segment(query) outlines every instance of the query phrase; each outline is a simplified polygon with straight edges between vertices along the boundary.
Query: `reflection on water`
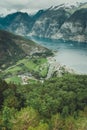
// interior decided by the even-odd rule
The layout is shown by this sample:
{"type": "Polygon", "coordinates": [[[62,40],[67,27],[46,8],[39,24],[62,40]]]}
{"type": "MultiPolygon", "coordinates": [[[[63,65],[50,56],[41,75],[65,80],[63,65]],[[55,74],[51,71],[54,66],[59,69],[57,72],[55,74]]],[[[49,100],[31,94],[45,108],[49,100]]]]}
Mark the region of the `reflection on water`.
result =
{"type": "Polygon", "coordinates": [[[69,42],[65,42],[61,40],[54,40],[46,39],[40,38],[42,39],[34,38],[36,39],[32,39],[34,40],[39,44],[40,44],[48,48],[53,50],[57,50],[58,52],[55,57],[57,61],[63,65],[65,65],[73,69],[77,72],[83,74],[87,74],[87,43],[82,43],[67,41],[69,42]]]}

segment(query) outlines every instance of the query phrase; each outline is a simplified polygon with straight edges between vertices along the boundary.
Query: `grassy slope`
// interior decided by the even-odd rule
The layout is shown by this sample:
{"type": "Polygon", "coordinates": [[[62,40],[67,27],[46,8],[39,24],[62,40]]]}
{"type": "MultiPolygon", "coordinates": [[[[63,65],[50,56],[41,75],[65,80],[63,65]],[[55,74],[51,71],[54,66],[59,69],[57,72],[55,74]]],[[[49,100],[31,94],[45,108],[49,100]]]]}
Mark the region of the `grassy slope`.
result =
{"type": "Polygon", "coordinates": [[[31,73],[33,77],[34,75],[35,78],[39,77],[43,77],[41,78],[46,77],[48,70],[48,66],[47,59],[42,57],[41,58],[39,57],[37,58],[29,58],[31,59],[27,58],[17,61],[19,62],[16,62],[16,64],[6,69],[3,74],[3,77],[5,77],[5,80],[8,82],[13,82],[19,84],[17,83],[21,83],[21,79],[22,78],[18,77],[18,75],[22,75],[26,73],[31,73]]]}

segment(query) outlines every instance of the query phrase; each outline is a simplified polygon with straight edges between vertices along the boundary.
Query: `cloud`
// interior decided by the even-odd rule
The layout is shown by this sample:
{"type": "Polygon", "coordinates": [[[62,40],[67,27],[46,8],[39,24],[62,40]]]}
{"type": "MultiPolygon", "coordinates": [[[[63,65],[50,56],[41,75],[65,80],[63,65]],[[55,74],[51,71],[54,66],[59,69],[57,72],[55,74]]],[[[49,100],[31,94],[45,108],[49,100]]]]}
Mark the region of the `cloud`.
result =
{"type": "Polygon", "coordinates": [[[20,9],[26,7],[29,2],[29,0],[1,0],[0,3],[0,7],[7,8],[11,8],[20,9]]]}
{"type": "Polygon", "coordinates": [[[10,10],[17,10],[18,11],[23,10],[34,11],[45,8],[48,8],[53,5],[53,6],[58,5],[62,3],[71,3],[72,4],[76,2],[86,2],[87,0],[0,0],[0,10],[3,9],[7,10],[5,9],[10,10]]]}

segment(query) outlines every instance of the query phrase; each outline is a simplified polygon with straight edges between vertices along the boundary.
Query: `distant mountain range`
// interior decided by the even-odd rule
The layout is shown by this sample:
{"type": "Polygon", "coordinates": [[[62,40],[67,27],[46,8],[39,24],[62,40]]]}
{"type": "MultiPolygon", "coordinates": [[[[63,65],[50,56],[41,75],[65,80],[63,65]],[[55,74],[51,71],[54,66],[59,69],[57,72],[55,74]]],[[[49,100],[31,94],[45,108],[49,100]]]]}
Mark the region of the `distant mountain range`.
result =
{"type": "Polygon", "coordinates": [[[54,7],[50,7],[50,8],[46,10],[42,10],[38,11],[35,15],[29,15],[26,13],[18,12],[11,14],[10,14],[5,17],[1,17],[0,20],[0,29],[5,30],[12,32],[16,34],[27,36],[34,36],[46,38],[55,39],[60,39],[76,41],[81,42],[87,42],[87,3],[83,3],[85,4],[80,4],[77,6],[66,6],[63,4],[59,6],[54,7]]]}

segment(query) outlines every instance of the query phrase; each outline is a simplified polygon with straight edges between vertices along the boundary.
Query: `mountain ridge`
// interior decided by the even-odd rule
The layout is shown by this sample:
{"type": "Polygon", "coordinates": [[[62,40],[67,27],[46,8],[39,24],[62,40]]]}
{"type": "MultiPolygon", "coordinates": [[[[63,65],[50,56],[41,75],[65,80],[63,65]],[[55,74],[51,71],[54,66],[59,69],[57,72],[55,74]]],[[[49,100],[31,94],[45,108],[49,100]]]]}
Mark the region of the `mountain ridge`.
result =
{"type": "Polygon", "coordinates": [[[25,36],[35,36],[52,39],[59,39],[75,41],[82,42],[87,42],[87,37],[86,39],[87,33],[86,35],[87,25],[87,21],[86,17],[87,9],[87,3],[81,3],[77,6],[72,6],[71,4],[70,8],[67,4],[67,6],[63,5],[63,4],[59,6],[51,7],[45,10],[39,10],[35,15],[31,15],[31,16],[26,13],[18,12],[9,15],[3,18],[0,18],[0,27],[1,29],[9,31],[14,33],[17,34],[25,36]],[[15,16],[15,18],[13,18],[14,14],[15,16]],[[12,17],[12,20],[11,18],[12,17]]]}

